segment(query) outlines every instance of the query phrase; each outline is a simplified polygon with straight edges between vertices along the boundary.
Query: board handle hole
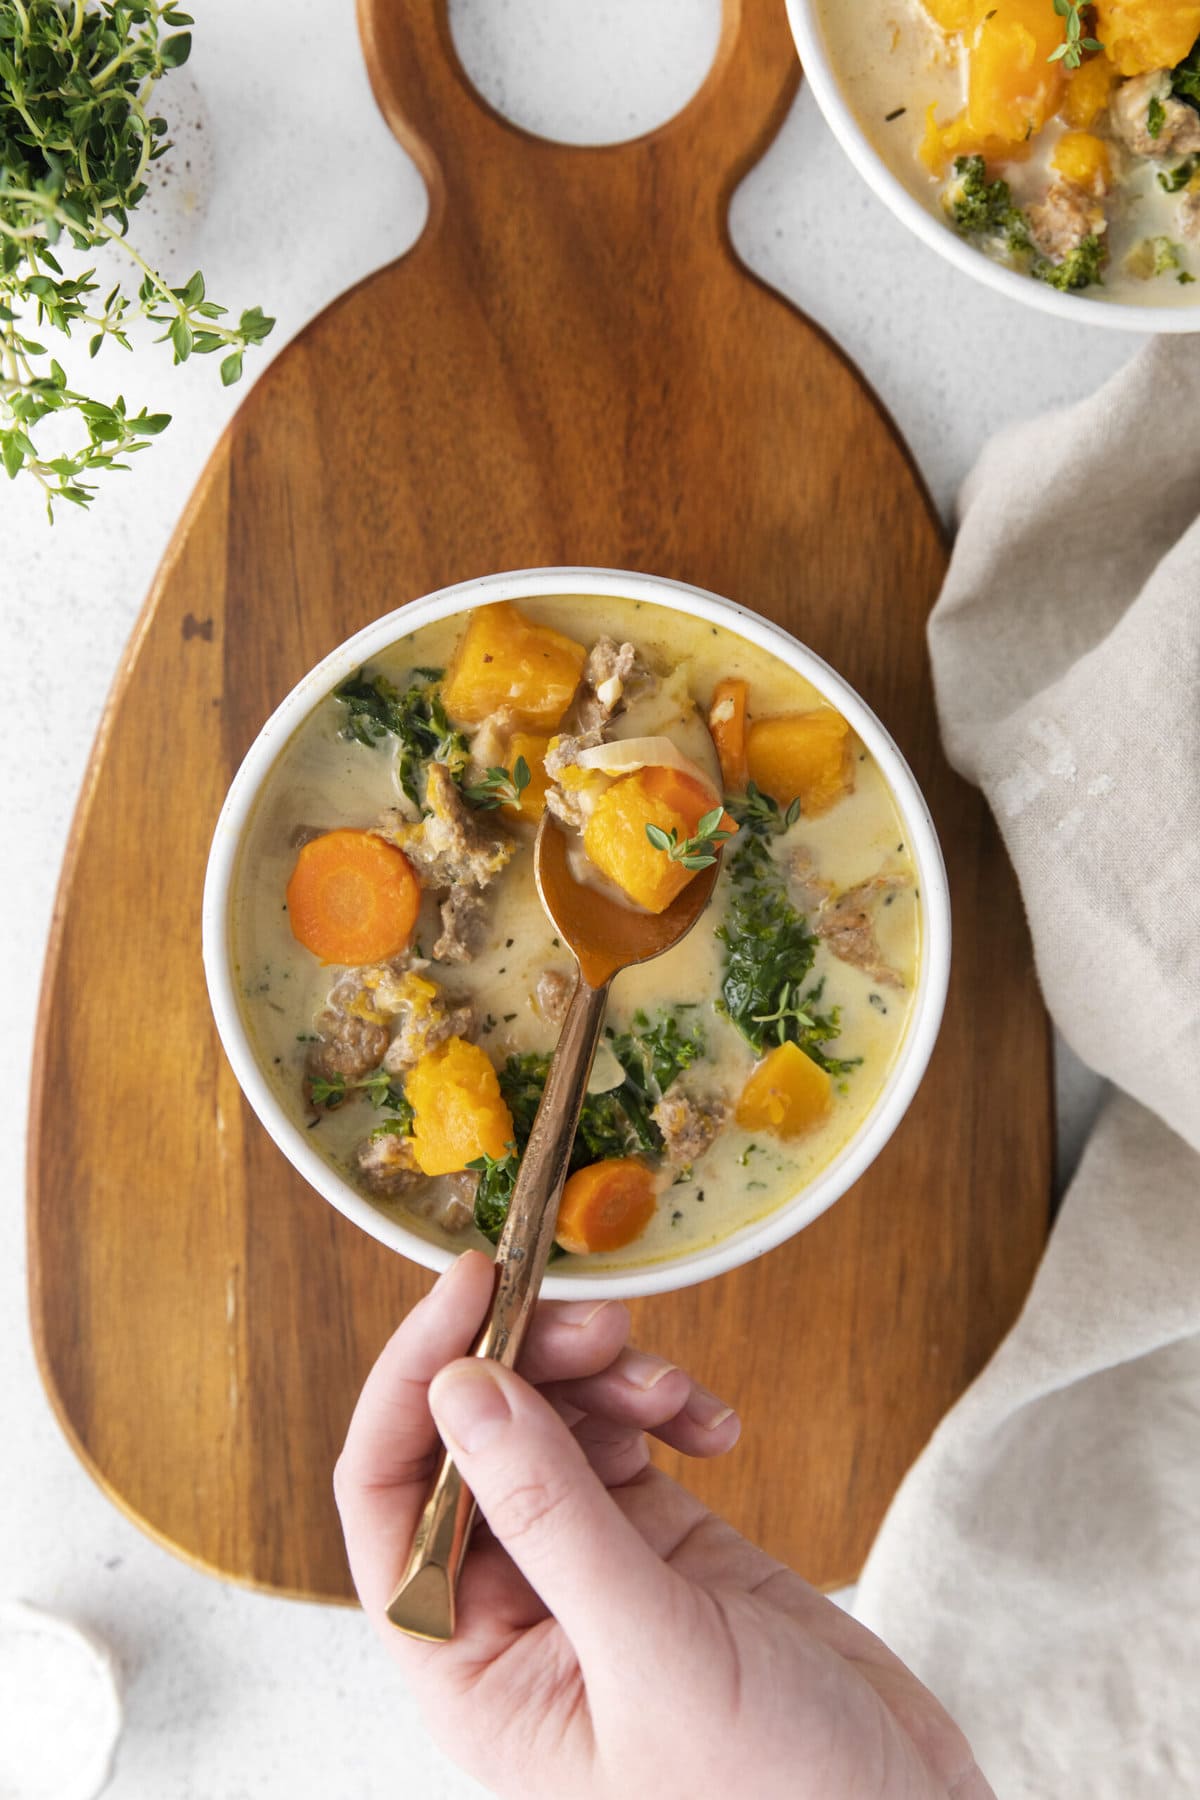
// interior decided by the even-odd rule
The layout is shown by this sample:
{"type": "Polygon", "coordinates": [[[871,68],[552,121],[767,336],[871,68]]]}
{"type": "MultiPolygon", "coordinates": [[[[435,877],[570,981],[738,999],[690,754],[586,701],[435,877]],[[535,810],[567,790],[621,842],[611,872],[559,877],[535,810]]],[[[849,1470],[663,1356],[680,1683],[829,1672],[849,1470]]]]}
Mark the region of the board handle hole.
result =
{"type": "Polygon", "coordinates": [[[510,122],[544,140],[593,146],[629,141],[657,128],[682,111],[700,88],[713,63],[721,31],[722,0],[613,0],[460,0],[448,0],[450,32],[464,70],[485,101],[510,122]]]}

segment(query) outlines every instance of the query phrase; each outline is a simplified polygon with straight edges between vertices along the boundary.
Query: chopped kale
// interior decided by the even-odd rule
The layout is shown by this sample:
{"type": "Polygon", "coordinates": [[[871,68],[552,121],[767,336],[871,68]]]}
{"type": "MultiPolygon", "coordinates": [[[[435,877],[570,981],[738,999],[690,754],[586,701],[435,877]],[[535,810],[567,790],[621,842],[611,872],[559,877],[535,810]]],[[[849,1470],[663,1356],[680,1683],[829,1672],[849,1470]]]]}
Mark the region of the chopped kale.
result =
{"type": "Polygon", "coordinates": [[[469,1168],[481,1172],[474,1203],[474,1221],[481,1233],[494,1243],[498,1241],[506,1221],[519,1167],[519,1155],[514,1148],[510,1148],[503,1159],[495,1159],[485,1154],[468,1164],[469,1168]]]}
{"type": "Polygon", "coordinates": [[[1093,233],[1058,263],[1036,250],[1027,215],[1014,203],[1008,183],[1000,179],[989,183],[983,156],[959,157],[955,163],[956,185],[947,193],[946,210],[956,229],[965,237],[986,240],[1003,240],[1011,259],[1036,279],[1061,291],[1077,291],[1100,282],[1107,249],[1101,238],[1093,233]]]}
{"type": "Polygon", "coordinates": [[[1200,38],[1198,38],[1188,55],[1172,70],[1172,92],[1174,96],[1200,109],[1200,38]]]}
{"type": "MultiPolygon", "coordinates": [[[[654,1105],[679,1074],[705,1053],[703,1029],[698,1024],[685,1031],[680,1025],[676,1009],[662,1013],[653,1022],[639,1010],[626,1034],[610,1033],[608,1041],[623,1070],[623,1082],[612,1091],[585,1096],[570,1164],[572,1171],[600,1160],[634,1155],[662,1156],[663,1139],[650,1114],[654,1105]]],[[[502,1228],[522,1154],[530,1136],[549,1070],[550,1056],[536,1052],[509,1056],[499,1074],[500,1089],[513,1118],[514,1144],[503,1162],[484,1159],[471,1165],[483,1171],[476,1204],[476,1221],[487,1236],[502,1228]]]]}
{"type": "Polygon", "coordinates": [[[513,1117],[515,1139],[519,1149],[523,1149],[529,1137],[542,1095],[549,1067],[549,1058],[542,1053],[531,1052],[519,1055],[510,1055],[499,1073],[499,1082],[502,1094],[513,1117]]]}
{"type": "Polygon", "coordinates": [[[385,1138],[394,1136],[411,1137],[413,1120],[412,1110],[410,1107],[406,1117],[391,1118],[373,1129],[368,1135],[368,1142],[373,1143],[385,1138]]]}
{"type": "Polygon", "coordinates": [[[626,1072],[626,1082],[653,1104],[657,1102],[679,1075],[704,1054],[706,1044],[702,1026],[697,1023],[685,1031],[681,1026],[677,1011],[664,1011],[653,1024],[643,1010],[634,1014],[631,1032],[610,1039],[611,1046],[626,1072]]]}
{"type": "Polygon", "coordinates": [[[650,1116],[650,1108],[631,1085],[628,1077],[619,1089],[588,1096],[581,1112],[576,1140],[572,1155],[572,1169],[610,1158],[660,1154],[662,1147],[662,1140],[650,1116]]]}
{"type": "Polygon", "coordinates": [[[434,680],[439,671],[414,669],[412,681],[403,693],[383,676],[369,677],[363,669],[335,690],[334,698],[347,708],[347,720],[342,729],[342,736],[372,748],[390,736],[397,738],[397,776],[403,792],[417,806],[422,800],[418,778],[427,762],[436,761],[445,764],[456,781],[461,781],[470,753],[465,735],[451,723],[434,680]]]}
{"type": "Polygon", "coordinates": [[[1160,136],[1166,120],[1166,110],[1159,98],[1155,95],[1151,97],[1147,108],[1146,125],[1147,133],[1152,140],[1157,140],[1160,136]]]}
{"type": "Polygon", "coordinates": [[[1013,202],[1010,186],[1004,179],[988,182],[985,160],[979,155],[957,158],[954,166],[957,183],[947,196],[946,207],[952,223],[961,234],[968,237],[1003,238],[1014,255],[1030,253],[1032,245],[1028,221],[1024,213],[1013,202]]]}
{"type": "Polygon", "coordinates": [[[1100,237],[1092,233],[1060,262],[1056,263],[1040,256],[1036,259],[1029,272],[1034,278],[1063,292],[1078,291],[1102,282],[1102,271],[1106,255],[1106,246],[1100,237]]]}
{"type": "Polygon", "coordinates": [[[1184,160],[1173,169],[1158,175],[1158,182],[1165,192],[1172,194],[1180,192],[1187,187],[1200,168],[1200,156],[1194,155],[1184,160]]]}
{"type": "Polygon", "coordinates": [[[812,968],[818,941],[787,896],[785,878],[760,836],[750,835],[730,859],[731,892],[726,922],[715,933],[725,947],[722,993],[723,1010],[753,1048],[761,1052],[767,1035],[759,1019],[774,1009],[784,988],[803,982],[812,968]]]}
{"type": "Polygon", "coordinates": [[[730,860],[732,890],[726,922],[715,933],[725,947],[721,1009],[758,1054],[790,1040],[830,1073],[842,1073],[858,1064],[830,1057],[824,1047],[840,1034],[840,1019],[837,1007],[822,1015],[815,1010],[824,988],[820,981],[805,993],[804,984],[811,971],[819,941],[788,897],[785,876],[761,836],[749,836],[730,860]]]}
{"type": "Polygon", "coordinates": [[[1140,240],[1126,257],[1124,265],[1125,271],[1136,279],[1146,281],[1183,270],[1182,247],[1164,235],[1140,240]]]}

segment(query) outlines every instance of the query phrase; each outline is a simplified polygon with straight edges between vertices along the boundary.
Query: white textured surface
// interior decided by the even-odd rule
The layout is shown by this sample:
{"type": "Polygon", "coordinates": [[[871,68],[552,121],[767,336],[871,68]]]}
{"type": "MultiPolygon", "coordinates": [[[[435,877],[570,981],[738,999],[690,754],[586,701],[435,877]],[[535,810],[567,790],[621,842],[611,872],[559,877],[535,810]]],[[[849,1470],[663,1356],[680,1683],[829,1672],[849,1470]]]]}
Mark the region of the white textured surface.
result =
{"type": "MultiPolygon", "coordinates": [[[[203,361],[172,373],[158,348],[108,353],[92,368],[100,387],[175,413],[177,422],[130,476],[115,479],[90,516],[67,514],[51,533],[22,483],[0,491],[1,702],[9,747],[0,818],[11,876],[0,892],[0,938],[5,943],[9,1027],[0,1046],[0,1083],[9,1100],[0,1167],[7,1204],[0,1247],[0,1390],[6,1394],[6,1478],[0,1491],[0,1598],[21,1594],[78,1618],[114,1647],[123,1671],[127,1723],[111,1791],[120,1800],[301,1800],[327,1796],[448,1798],[479,1793],[433,1750],[358,1615],[244,1594],[192,1571],[143,1538],[91,1485],[53,1423],[36,1376],[25,1320],[21,1134],[38,975],[70,813],[111,676],[176,517],[235,402],[203,361]]],[[[347,0],[205,0],[192,65],[164,94],[180,145],[171,182],[156,199],[152,242],[181,280],[199,263],[215,296],[279,314],[272,354],[326,301],[415,240],[425,215],[420,182],[374,112],[347,0]]],[[[975,287],[909,240],[843,161],[806,97],[734,202],[734,238],[751,266],[808,310],[862,366],[908,438],[943,509],[983,438],[1000,423],[1083,394],[1133,351],[1133,343],[1041,319],[975,287]]],[[[562,0],[456,0],[452,12],[468,64],[497,105],[538,131],[578,139],[626,136],[668,114],[698,81],[715,34],[719,0],[576,0],[564,31],[562,0]]]]}

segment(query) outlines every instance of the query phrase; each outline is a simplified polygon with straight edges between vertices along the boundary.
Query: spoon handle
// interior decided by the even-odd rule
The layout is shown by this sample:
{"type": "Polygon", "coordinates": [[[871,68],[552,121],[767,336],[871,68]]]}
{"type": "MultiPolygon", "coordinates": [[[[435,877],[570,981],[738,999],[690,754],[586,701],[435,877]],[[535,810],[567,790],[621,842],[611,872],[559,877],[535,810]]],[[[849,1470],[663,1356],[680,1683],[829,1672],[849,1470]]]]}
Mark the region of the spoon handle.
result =
{"type": "MultiPolygon", "coordinates": [[[[471,1352],[514,1367],[535,1305],[554,1236],[560,1196],[567,1176],[574,1137],[606,1011],[609,982],[593,988],[580,975],[567,1012],[532,1131],[523,1154],[504,1229],[497,1248],[495,1288],[489,1316],[471,1352]]],[[[474,1499],[449,1455],[443,1449],[429,1497],[417,1526],[408,1560],[387,1610],[388,1619],[407,1634],[435,1642],[453,1637],[457,1585],[475,1515],[474,1499]]]]}

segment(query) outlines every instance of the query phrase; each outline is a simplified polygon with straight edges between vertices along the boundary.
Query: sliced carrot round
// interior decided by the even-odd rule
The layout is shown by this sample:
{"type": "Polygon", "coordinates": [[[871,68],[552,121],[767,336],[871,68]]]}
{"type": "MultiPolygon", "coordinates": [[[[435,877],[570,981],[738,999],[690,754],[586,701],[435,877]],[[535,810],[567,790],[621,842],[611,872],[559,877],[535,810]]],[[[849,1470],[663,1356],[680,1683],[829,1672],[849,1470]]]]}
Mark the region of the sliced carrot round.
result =
{"type": "Polygon", "coordinates": [[[725,790],[731,793],[744,792],[749,780],[746,752],[748,682],[739,678],[727,678],[718,682],[713,692],[709,715],[709,727],[717,751],[725,790]]]}
{"type": "Polygon", "coordinates": [[[419,880],[404,853],[368,831],[345,829],[326,833],[301,847],[285,894],[293,935],[324,963],[359,965],[387,959],[407,947],[416,923],[421,897],[419,880]]]}
{"type": "Polygon", "coordinates": [[[633,1158],[607,1159],[578,1171],[566,1182],[559,1210],[555,1239],[563,1249],[574,1254],[603,1253],[622,1248],[641,1235],[656,1210],[655,1178],[646,1166],[633,1158]]]}

